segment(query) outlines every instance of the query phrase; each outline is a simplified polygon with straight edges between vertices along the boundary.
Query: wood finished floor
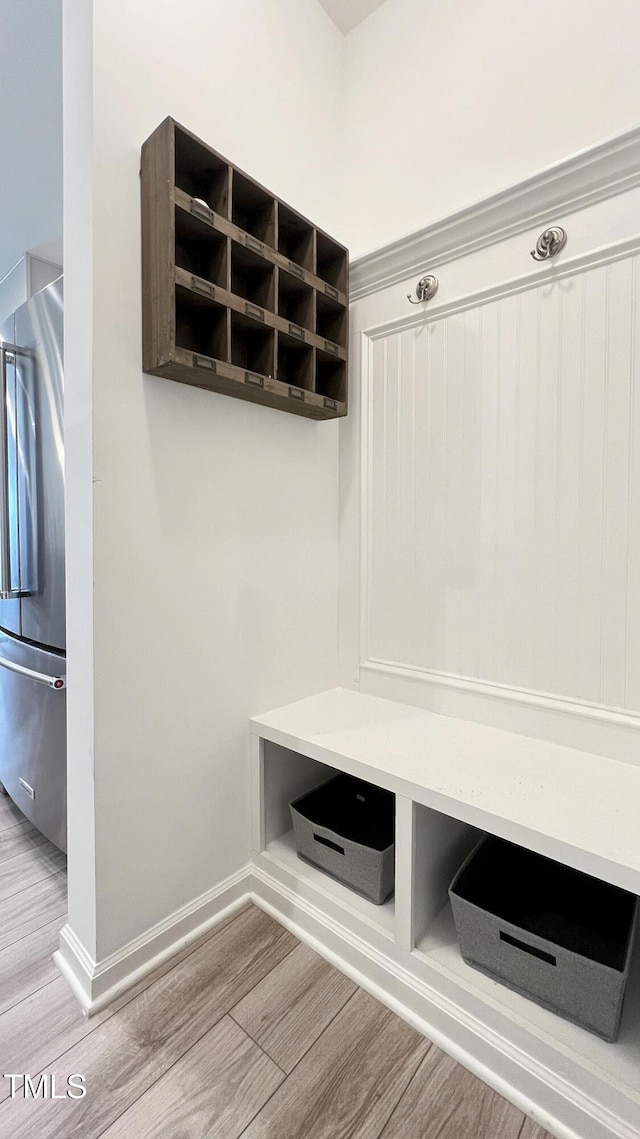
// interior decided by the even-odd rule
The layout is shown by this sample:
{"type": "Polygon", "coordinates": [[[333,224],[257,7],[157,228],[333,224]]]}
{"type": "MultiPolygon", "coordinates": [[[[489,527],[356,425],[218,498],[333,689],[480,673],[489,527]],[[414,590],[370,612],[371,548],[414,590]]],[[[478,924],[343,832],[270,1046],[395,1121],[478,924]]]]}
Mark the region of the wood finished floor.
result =
{"type": "Polygon", "coordinates": [[[64,1091],[68,1075],[83,1074],[88,1093],[81,1099],[10,1098],[8,1079],[0,1078],[0,1139],[283,1139],[550,1139],[547,1133],[255,907],[249,905],[133,988],[108,1009],[87,1021],[50,959],[65,917],[66,874],[61,856],[23,818],[7,797],[0,800],[0,1074],[56,1074],[56,1092],[64,1091]]]}

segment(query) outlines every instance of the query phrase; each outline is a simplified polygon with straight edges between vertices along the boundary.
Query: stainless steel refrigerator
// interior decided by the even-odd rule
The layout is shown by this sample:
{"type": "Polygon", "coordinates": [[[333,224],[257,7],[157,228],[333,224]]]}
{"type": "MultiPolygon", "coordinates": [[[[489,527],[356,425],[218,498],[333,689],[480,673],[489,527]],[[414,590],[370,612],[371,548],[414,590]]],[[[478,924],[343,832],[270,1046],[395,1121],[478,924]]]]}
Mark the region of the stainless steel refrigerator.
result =
{"type": "Polygon", "coordinates": [[[20,809],[57,847],[66,850],[66,690],[63,390],[63,291],[61,278],[36,294],[0,327],[0,784],[20,809]]]}

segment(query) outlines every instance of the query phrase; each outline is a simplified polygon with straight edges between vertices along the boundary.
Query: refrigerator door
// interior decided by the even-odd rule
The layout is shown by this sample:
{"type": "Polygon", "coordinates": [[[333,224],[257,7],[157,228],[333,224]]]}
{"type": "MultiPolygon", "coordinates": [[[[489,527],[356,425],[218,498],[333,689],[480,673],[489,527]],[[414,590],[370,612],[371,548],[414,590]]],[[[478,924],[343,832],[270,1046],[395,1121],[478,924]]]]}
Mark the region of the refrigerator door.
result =
{"type": "Polygon", "coordinates": [[[15,313],[15,335],[20,351],[16,353],[16,410],[19,459],[18,486],[20,525],[20,558],[23,595],[21,602],[21,633],[23,637],[57,650],[65,649],[64,499],[63,388],[63,292],[61,277],[34,296],[15,313]]]}
{"type": "Polygon", "coordinates": [[[31,646],[0,632],[0,781],[19,808],[47,838],[62,850],[66,850],[66,713],[65,682],[66,661],[63,657],[31,646]]]}

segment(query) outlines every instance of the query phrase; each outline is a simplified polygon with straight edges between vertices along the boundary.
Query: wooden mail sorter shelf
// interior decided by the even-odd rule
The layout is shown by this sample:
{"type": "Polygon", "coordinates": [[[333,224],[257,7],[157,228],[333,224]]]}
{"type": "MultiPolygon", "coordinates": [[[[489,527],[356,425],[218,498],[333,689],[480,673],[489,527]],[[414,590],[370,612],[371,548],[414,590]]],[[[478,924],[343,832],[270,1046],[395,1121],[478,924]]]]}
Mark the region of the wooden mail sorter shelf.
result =
{"type": "Polygon", "coordinates": [[[142,146],[143,371],[316,419],[338,418],[347,414],[348,250],[266,190],[170,117],[165,120],[142,146]]]}

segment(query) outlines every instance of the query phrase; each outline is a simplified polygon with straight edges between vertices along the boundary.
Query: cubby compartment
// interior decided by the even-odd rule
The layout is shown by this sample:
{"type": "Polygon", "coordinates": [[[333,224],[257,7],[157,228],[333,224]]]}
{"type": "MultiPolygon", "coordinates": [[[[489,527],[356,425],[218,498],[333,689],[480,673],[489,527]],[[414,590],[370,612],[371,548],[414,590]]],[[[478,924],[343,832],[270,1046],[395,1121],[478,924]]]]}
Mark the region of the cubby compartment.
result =
{"type": "Polygon", "coordinates": [[[183,269],[224,289],[228,289],[228,239],[223,235],[179,208],[175,210],[175,231],[176,235],[175,254],[176,267],[183,269]]]}
{"type": "Polygon", "coordinates": [[[316,271],[318,277],[340,291],[345,293],[347,288],[348,268],[347,250],[318,230],[316,237],[317,249],[316,271]]]}
{"type": "Polygon", "coordinates": [[[265,740],[263,744],[262,847],[271,862],[284,872],[295,877],[305,889],[318,890],[330,898],[332,903],[345,909],[359,920],[363,920],[386,938],[394,936],[395,922],[395,902],[392,896],[383,905],[377,905],[298,856],[291,814],[290,805],[337,776],[339,771],[272,742],[265,740]]]}
{"type": "Polygon", "coordinates": [[[289,385],[307,390],[313,390],[313,349],[309,346],[300,343],[290,336],[279,331],[278,336],[278,357],[276,378],[280,381],[289,385]]]}
{"type": "Polygon", "coordinates": [[[209,208],[224,217],[228,217],[230,171],[228,164],[196,139],[178,127],[175,132],[175,185],[192,197],[205,202],[209,208]]]}
{"type": "Polygon", "coordinates": [[[278,314],[293,325],[314,332],[315,314],[315,291],[284,270],[278,269],[278,314]]]}
{"type": "Polygon", "coordinates": [[[275,306],[275,266],[257,254],[234,241],[231,244],[231,292],[259,307],[272,311],[275,306]]]}
{"type": "Polygon", "coordinates": [[[278,250],[291,261],[313,273],[315,265],[315,234],[314,227],[299,215],[280,202],[278,208],[278,250]]]}
{"type": "Polygon", "coordinates": [[[347,319],[347,311],[345,306],[322,294],[317,293],[316,328],[317,334],[327,340],[342,347],[346,347],[347,319]]]}
{"type": "Polygon", "coordinates": [[[178,346],[197,354],[224,361],[228,361],[228,310],[211,299],[197,295],[177,285],[175,293],[176,342],[178,346]]]}
{"type": "Polygon", "coordinates": [[[337,360],[325,352],[317,349],[316,372],[316,393],[341,403],[346,400],[346,385],[347,367],[345,362],[337,360]]]}
{"type": "Polygon", "coordinates": [[[261,325],[253,319],[237,312],[231,311],[231,362],[239,367],[262,376],[274,376],[274,331],[261,325]]]}
{"type": "Polygon", "coordinates": [[[465,823],[419,803],[413,803],[413,832],[414,852],[412,889],[413,943],[427,949],[438,936],[438,926],[444,914],[447,919],[447,929],[450,923],[449,888],[456,873],[483,836],[483,832],[465,823]]]}
{"type": "Polygon", "coordinates": [[[260,241],[273,247],[275,243],[275,203],[274,198],[250,179],[234,169],[232,177],[232,220],[234,224],[260,241]]]}

